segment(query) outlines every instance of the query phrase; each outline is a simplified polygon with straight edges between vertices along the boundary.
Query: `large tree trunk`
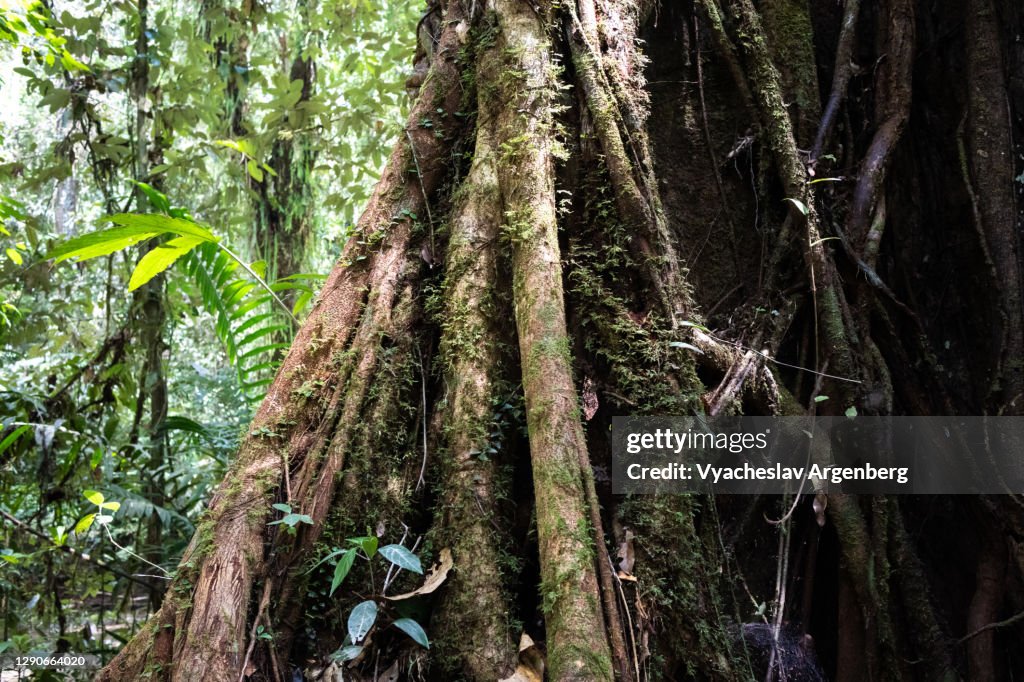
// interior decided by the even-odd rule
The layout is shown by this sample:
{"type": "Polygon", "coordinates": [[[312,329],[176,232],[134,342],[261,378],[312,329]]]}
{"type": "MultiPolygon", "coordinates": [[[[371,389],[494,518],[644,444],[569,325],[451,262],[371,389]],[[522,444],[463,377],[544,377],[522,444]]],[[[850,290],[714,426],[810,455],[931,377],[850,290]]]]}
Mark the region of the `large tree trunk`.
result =
{"type": "MultiPolygon", "coordinates": [[[[372,680],[390,670],[426,679],[518,679],[555,680],[765,679],[768,664],[787,666],[791,679],[1001,679],[1024,672],[1024,655],[1005,646],[1022,636],[1024,558],[1017,547],[1024,520],[1013,499],[830,498],[801,502],[777,525],[793,500],[684,496],[616,498],[606,482],[613,414],[842,414],[1020,414],[1023,387],[1019,193],[1024,122],[1022,11],[1009,0],[885,0],[881,3],[727,0],[649,3],[434,0],[422,25],[435,30],[418,54],[430,67],[398,145],[353,237],[302,328],[176,573],[159,612],[99,676],[103,680],[292,679],[295,673],[372,680]],[[392,628],[378,627],[354,663],[330,663],[328,655],[343,644],[346,617],[357,602],[373,598],[391,618],[395,608],[360,564],[331,598],[329,565],[310,568],[334,547],[369,531],[386,543],[404,542],[432,561],[451,555],[455,566],[440,589],[416,600],[433,645],[423,650],[392,628]],[[278,501],[312,518],[291,534],[270,522],[278,501]]],[[[401,577],[391,591],[418,583],[401,577]]]]}

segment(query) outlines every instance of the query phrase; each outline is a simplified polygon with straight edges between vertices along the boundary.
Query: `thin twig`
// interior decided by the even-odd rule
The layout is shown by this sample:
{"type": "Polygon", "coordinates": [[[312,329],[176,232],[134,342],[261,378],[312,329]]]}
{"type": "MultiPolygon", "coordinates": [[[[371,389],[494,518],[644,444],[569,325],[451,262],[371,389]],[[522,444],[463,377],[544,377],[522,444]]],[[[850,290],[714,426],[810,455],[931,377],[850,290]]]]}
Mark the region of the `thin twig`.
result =
{"type": "Polygon", "coordinates": [[[105,531],[108,538],[112,544],[120,550],[150,566],[164,573],[161,579],[166,580],[170,580],[170,572],[158,565],[133,552],[129,549],[121,545],[115,541],[111,533],[107,524],[101,524],[105,531]]]}
{"type": "Polygon", "coordinates": [[[294,324],[298,325],[299,321],[292,312],[290,308],[279,298],[271,286],[261,277],[243,260],[231,250],[220,242],[216,242],[216,246],[223,251],[240,265],[249,275],[255,279],[260,286],[270,294],[273,299],[284,311],[289,317],[294,324]]]}
{"type": "MultiPolygon", "coordinates": [[[[627,628],[630,634],[631,656],[634,670],[637,680],[641,680],[639,657],[636,645],[636,633],[635,628],[626,597],[621,579],[615,569],[614,564],[612,564],[612,575],[614,578],[618,589],[619,597],[622,603],[622,609],[626,616],[627,624],[627,628]]],[[[609,556],[609,563],[611,561],[609,556]]]]}
{"type": "Polygon", "coordinates": [[[249,642],[244,659],[240,668],[240,673],[238,682],[243,682],[246,675],[246,670],[255,647],[257,639],[256,635],[259,623],[264,614],[269,602],[270,597],[271,581],[267,581],[264,585],[264,588],[256,615],[253,620],[251,630],[250,628],[249,642]]]}
{"type": "Polygon", "coordinates": [[[993,622],[980,627],[972,632],[957,640],[956,644],[960,645],[988,630],[1010,626],[1024,619],[1024,611],[1023,611],[1002,621],[993,622]]]}
{"type": "Polygon", "coordinates": [[[705,332],[714,339],[723,343],[726,343],[744,351],[750,351],[777,365],[788,367],[820,376],[850,383],[860,384],[864,381],[833,375],[780,361],[763,352],[744,346],[743,344],[720,337],[710,332],[705,332]]]}
{"type": "Polygon", "coordinates": [[[705,95],[700,43],[699,22],[695,13],[693,18],[694,32],[694,40],[696,47],[696,65],[698,80],[698,89],[705,142],[712,172],[722,204],[722,211],[725,215],[725,221],[729,228],[729,239],[733,258],[737,271],[741,271],[735,236],[735,228],[728,209],[729,203],[723,185],[718,163],[715,157],[708,119],[705,95]]]}
{"type": "Polygon", "coordinates": [[[418,492],[425,483],[425,470],[427,465],[428,455],[427,414],[426,373],[422,355],[418,345],[415,346],[421,374],[422,421],[421,427],[422,429],[423,455],[420,472],[414,492],[418,492]]]}

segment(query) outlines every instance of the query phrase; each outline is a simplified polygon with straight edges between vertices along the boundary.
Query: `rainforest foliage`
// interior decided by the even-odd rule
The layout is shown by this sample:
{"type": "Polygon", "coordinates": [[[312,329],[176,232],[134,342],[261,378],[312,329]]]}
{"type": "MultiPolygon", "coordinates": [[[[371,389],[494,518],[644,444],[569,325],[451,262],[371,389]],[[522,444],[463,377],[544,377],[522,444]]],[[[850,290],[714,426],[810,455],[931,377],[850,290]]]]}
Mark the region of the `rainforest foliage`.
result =
{"type": "Polygon", "coordinates": [[[159,601],[215,483],[220,480],[280,358],[330,265],[336,259],[395,139],[401,134],[420,9],[406,2],[275,2],[102,2],[12,2],[0,9],[0,329],[0,511],[4,518],[1,556],[2,653],[70,651],[110,658],[134,633],[159,601]]]}

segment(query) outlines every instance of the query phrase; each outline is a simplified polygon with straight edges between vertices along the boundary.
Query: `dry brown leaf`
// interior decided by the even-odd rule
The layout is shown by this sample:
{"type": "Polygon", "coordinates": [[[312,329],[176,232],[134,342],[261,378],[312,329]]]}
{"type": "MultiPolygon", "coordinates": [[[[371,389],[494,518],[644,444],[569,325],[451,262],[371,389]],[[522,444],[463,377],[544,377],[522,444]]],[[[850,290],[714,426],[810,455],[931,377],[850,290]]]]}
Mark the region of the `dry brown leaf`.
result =
{"type": "Polygon", "coordinates": [[[391,600],[402,600],[417,596],[431,593],[437,590],[446,579],[449,572],[453,567],[453,558],[450,548],[442,548],[439,554],[439,561],[431,569],[425,580],[423,585],[415,590],[400,595],[388,597],[391,600]]]}
{"type": "Polygon", "coordinates": [[[626,573],[622,571],[617,572],[617,576],[620,580],[632,582],[637,582],[637,578],[630,574],[626,573]]]}
{"type": "Polygon", "coordinates": [[[545,663],[543,655],[532,639],[524,632],[519,643],[519,663],[512,676],[505,678],[499,682],[543,682],[545,667],[545,663]]]}

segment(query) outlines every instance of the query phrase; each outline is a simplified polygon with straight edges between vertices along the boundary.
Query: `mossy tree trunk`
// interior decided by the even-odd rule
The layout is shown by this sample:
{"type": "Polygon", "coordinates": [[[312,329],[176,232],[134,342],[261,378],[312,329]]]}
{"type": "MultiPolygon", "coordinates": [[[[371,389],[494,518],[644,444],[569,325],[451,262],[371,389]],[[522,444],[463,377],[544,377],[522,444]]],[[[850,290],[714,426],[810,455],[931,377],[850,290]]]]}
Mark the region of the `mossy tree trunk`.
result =
{"type": "MultiPolygon", "coordinates": [[[[882,3],[725,0],[636,4],[617,0],[434,2],[429,71],[383,177],[241,445],[237,460],[213,499],[156,615],[99,676],[104,680],[291,679],[295,671],[367,680],[392,669],[411,679],[506,679],[536,679],[542,664],[552,680],[764,679],[760,627],[780,626],[791,650],[781,658],[804,678],[871,679],[1003,679],[1024,669],[1024,657],[1006,645],[1021,636],[1023,558],[1015,541],[1024,527],[1019,505],[1007,499],[832,498],[801,502],[777,525],[793,501],[763,498],[614,497],[607,483],[610,418],[621,413],[796,414],[1017,414],[1021,411],[1020,140],[1024,139],[1024,54],[1016,41],[1024,12],[1007,0],[886,0],[882,3]],[[441,588],[412,602],[433,643],[426,651],[393,628],[379,627],[356,662],[331,664],[353,605],[372,596],[389,617],[399,615],[362,565],[329,597],[330,566],[313,566],[347,538],[368,534],[415,548],[429,562],[451,554],[454,566],[441,588]],[[311,518],[291,533],[274,524],[274,502],[311,518]]],[[[419,585],[403,573],[391,591],[419,585]]]]}

